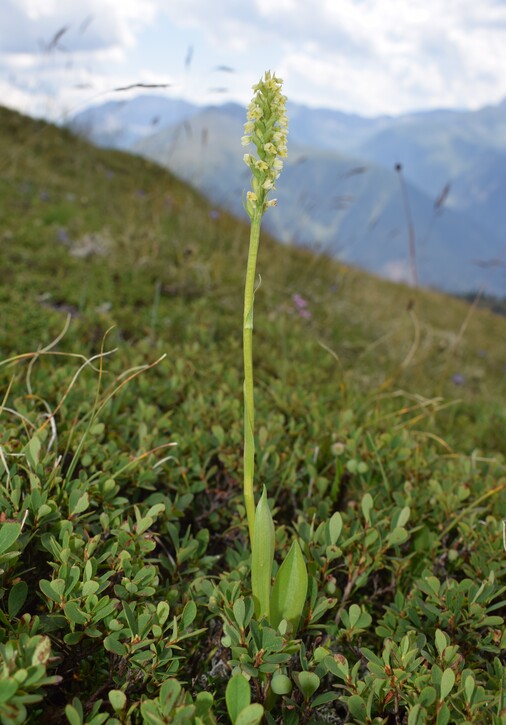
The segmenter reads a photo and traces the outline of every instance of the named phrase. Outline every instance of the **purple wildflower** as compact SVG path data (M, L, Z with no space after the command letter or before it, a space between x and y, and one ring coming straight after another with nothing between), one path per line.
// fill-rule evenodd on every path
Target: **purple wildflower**
M307 300L297 293L292 295L292 299L295 308L295 312L301 317L308 320L313 316L308 308L308 304Z

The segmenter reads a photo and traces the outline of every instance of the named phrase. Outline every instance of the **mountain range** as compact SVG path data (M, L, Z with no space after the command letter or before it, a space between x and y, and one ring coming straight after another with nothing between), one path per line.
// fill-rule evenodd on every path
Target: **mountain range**
M279 204L265 216L265 227L282 241L313 247L391 279L414 283L414 273L409 234L411 223L416 254L416 277L421 284L451 292L466 293L480 289L498 296L506 296L506 158L506 102L475 111L436 111L370 118L327 109L314 109L289 103L287 108L290 125L289 154L276 194ZM242 198L249 185L249 172L242 160L244 150L240 144L246 109L232 103L205 108L184 101L155 96L141 96L125 102L112 102L86 109L72 119L71 127L98 145L126 150L153 159L202 191L216 204L243 216Z

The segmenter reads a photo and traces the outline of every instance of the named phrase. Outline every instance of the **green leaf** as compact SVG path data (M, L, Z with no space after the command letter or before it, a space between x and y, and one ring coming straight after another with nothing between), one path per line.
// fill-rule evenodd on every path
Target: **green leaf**
M408 717L408 725L423 725L427 722L426 717L426 712L418 702L414 707L410 709Z
M331 544L334 545L336 544L342 531L343 523L341 515L339 512L335 512L332 516L329 521L329 533Z
M436 725L448 725L450 718L450 711L447 705L444 703L438 713L436 721Z
M184 629L188 628L192 623L195 619L197 612L197 607L194 601L188 601L184 608L182 615L182 624Z
M60 602L61 596L50 581L43 579L39 580L39 586L41 590L45 595L47 597L52 600L56 602Z
M244 708L241 712L233 725L258 725L261 721L263 717L264 713L264 709L262 705L258 703L248 705L245 709Z
M51 653L51 641L48 636L42 636L33 653L31 662L32 666L46 665L50 657Z
M130 630L132 635L134 636L138 634L137 621L135 617L134 613L132 609L128 603L124 601L123 603L123 607Z
M76 709L76 708L69 704L65 708L65 714L70 725L82 725L83 721L82 718Z
M437 697L436 689L433 686L429 685L422 689L418 698L420 704L424 707L430 707L435 701Z
M26 600L28 591L28 586L25 581L20 581L13 585L9 593L8 600L8 613L10 618L16 617Z
M164 714L169 714L175 705L178 698L181 692L181 685L176 679L169 679L164 682L160 689L159 699L162 704Z
M475 688L475 679L470 673L466 678L464 682L464 688L466 700L469 705L472 701Z
M389 534L387 538L387 542L389 546L399 545L405 542L409 537L407 530L403 527L398 526L393 529Z
M341 696L337 693L331 692L327 692L319 695L314 698L311 702L311 707L314 708L335 700Z
M163 626L167 619L170 613L170 608L169 604L165 601L160 601L157 606L157 614L159 625Z
M0 703L4 702L8 702L17 691L18 689L18 682L13 679L2 679L0 682Z
M298 542L294 541L285 559L279 568L273 588L271 598L271 623L276 629L282 620L286 620L292 633L296 633L307 595L308 579L306 565Z
M86 615L78 606L75 601L70 601L65 604L64 609L65 616L74 624L79 624L81 625L87 623L88 619Z
M255 616L259 619L264 616L269 620L270 608L270 598L272 567L274 556L274 526L267 498L267 493L264 485L262 495L256 509L252 550L251 578L252 592L255 608Z
M361 503L361 507L364 518L369 525L371 522L370 517L370 513L373 508L374 503L371 494L367 493L363 497Z
M320 685L320 678L313 672L303 671L297 674L296 679L297 685L302 693L306 701L308 701L316 691Z
M445 700L448 695L452 690L455 683L455 673L450 667L444 670L441 678L440 689L440 700Z
M82 587L82 596L87 597L96 593L100 586L99 582L94 580L90 580L85 582Z
M231 677L227 685L225 698L229 716L233 724L235 725L239 714L251 703L251 696L250 685L247 679L240 673Z
M123 643L119 641L117 632L116 634L109 635L105 638L103 643L106 650L114 653L120 656L125 656L127 653L127 648Z
M41 441L35 434L25 447L24 450L25 455L28 462L32 468L35 468L39 462L41 446Z
M440 629L436 629L435 634L435 641L437 652L441 656L443 652L447 645L447 640L445 635Z
M246 625L244 625L246 610L244 599L241 597L235 601L233 605L233 609L234 615L236 622L241 629Z
M396 525L396 527L404 527L405 525L408 521L410 517L410 508L409 506L405 506L400 512L397 518Z
M354 628L361 616L362 612L360 606L356 604L352 604L348 610L349 624L350 628Z
M141 705L141 713L143 720L143 722L149 725L164 725L167 721L159 715L158 708L153 700L145 700Z
M85 492L79 496L70 494L69 507L69 514L72 516L82 513L88 509L89 505L89 496L88 492Z
M121 690L115 690L109 690L108 697L109 701L115 712L119 713L126 707L127 699L125 693Z
M0 555L7 551L17 540L19 538L21 531L21 524L13 522L9 522L1 525L0 530Z
M358 695L353 695L347 699L347 704L349 711L353 718L359 722L364 723L366 722L367 714L367 710L366 705L363 699Z
M37 519L41 519L45 516L51 513L51 508L48 504L44 503L38 508L37 513Z

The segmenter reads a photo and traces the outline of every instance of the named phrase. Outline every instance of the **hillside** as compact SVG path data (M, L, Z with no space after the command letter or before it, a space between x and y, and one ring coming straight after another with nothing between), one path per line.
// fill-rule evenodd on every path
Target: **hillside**
M299 164L285 180L283 205L266 222L275 237L308 246L322 248L337 258L393 280L409 279L406 212L402 190L393 168L402 164L420 262L419 276L423 284L450 292L467 293L483 289L489 294L501 297L505 294L504 254L506 249L501 223L505 190L502 157L505 150L506 104L470 111L435 111L369 118L322 108L313 109L289 103L291 152L287 164ZM142 97L92 107L77 115L70 125L96 144L134 150L152 158L198 188L213 201L238 214L242 213L238 192L244 185L245 168L241 165L241 150L237 141L246 111L235 104L201 108L163 97L147 96L143 107Z
M4 722L96 725L227 722L225 694L234 666L249 673L254 703L265 708L269 723L366 722L416 722L455 722L500 722L505 710L502 657L506 647L502 616L504 568L501 522L505 508L506 319L437 292L394 284L304 249L283 245L264 234L261 242L254 339L258 481L266 485L278 528L276 569L294 537L300 540L311 580L298 640L255 620L249 586L251 566L242 500L242 292L249 230L246 224L214 205L155 163L126 153L95 148L69 132L0 108L0 379L2 387L0 453L0 717ZM279 693L270 688L273 673L286 678ZM380 666L385 689L378 695L373 674ZM394 664L404 688L392 681L389 661Z

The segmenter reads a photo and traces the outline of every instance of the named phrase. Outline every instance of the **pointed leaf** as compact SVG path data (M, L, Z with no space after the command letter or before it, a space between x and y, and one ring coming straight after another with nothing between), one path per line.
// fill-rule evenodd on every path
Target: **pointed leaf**
M308 579L306 565L298 542L294 541L287 556L279 568L272 592L271 601L271 623L276 629L282 620L286 620L292 633L296 632L306 599L308 584Z
M364 518L369 525L371 522L370 518L370 514L374 504L373 499L370 493L366 493L363 497L361 503L361 507Z
M197 607L194 601L190 600L185 606L182 615L182 624L184 629L187 629L192 623L195 619L197 612Z
M23 581L19 581L13 585L9 593L8 600L8 613L10 618L15 618L23 606L26 600L28 592L28 585Z
M268 503L265 485L257 507L255 517L253 542L252 548L251 583L255 609L255 615L257 619L265 617L269 620L270 608L270 596L272 567L274 556L274 525Z
M455 673L451 668L447 668L443 673L441 678L440 689L440 699L444 700L452 690L455 683Z

